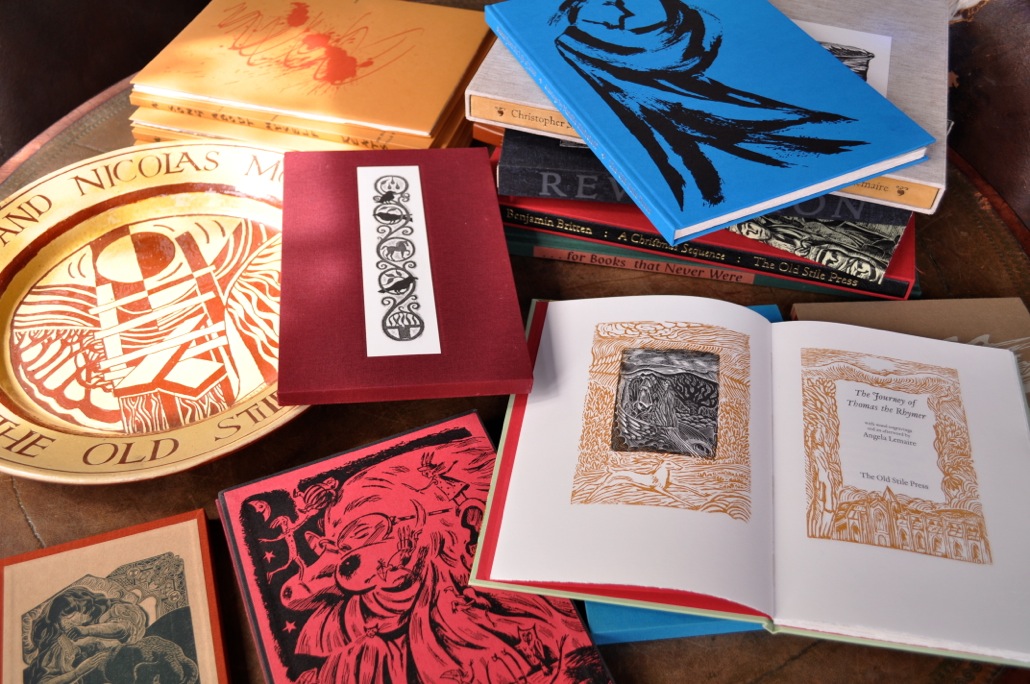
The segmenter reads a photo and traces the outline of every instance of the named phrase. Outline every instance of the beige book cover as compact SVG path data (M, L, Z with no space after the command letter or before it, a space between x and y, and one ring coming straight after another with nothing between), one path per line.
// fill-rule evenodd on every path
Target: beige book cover
M171 98L184 97L218 104L344 124L356 124L422 135L434 135L455 98L460 99L469 73L492 38L481 12L400 0L354 0L345 3L274 0L214 0L132 80L138 91Z
M1018 357L1023 384L1030 400L1030 312L1019 297L941 299L882 302L849 302L797 303L792 307L791 318L798 320L813 320L843 323L971 344L1009 349Z
M847 53L853 61L847 62L855 72L869 80L869 70L881 68L886 72L883 91L887 98L934 136L936 142L929 147L925 161L840 190L836 194L927 213L935 212L945 189L946 171L948 52L948 4L930 0L862 0L844 3L833 0L772 0L772 4L792 19L841 59Z
M202 509L49 547L0 560L0 678L4 682L202 682L214 684L229 681L223 649L206 519Z

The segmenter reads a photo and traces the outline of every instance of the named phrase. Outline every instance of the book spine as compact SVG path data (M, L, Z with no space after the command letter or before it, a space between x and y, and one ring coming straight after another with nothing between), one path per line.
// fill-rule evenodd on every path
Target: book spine
M267 131L272 133L310 138L316 140L374 150L399 149L411 149L419 147L428 147L428 143L421 145L411 145L407 139L401 139L397 134L387 131L376 131L348 132L323 130L318 127L286 120L273 114L264 116L259 113L246 113L213 106L203 106L195 103L179 104L131 93L130 102L136 106L164 111L193 119L197 128L201 128L206 121L230 124Z
M553 135L571 140L580 140L578 135L560 112L556 110L541 108L474 94L469 94L467 114L471 120L494 124L507 127Z
M645 233L617 226L578 220L570 220L563 217L509 205L502 200L500 206L503 222L508 225L577 238L608 243L625 249L656 253L671 257L687 258L697 262L719 265L792 280L816 283L823 286L863 295L897 299L907 299L912 289L911 283L885 277L880 283L860 279L834 271L818 264L781 257L777 258L709 244L686 242L673 246L658 235Z
M603 266L658 274L701 279L720 282L795 290L820 294L845 295L838 289L804 281L799 281L708 264L642 252L631 255L615 255L602 250L594 251L591 244L585 241L576 247L559 247L536 244L518 231L524 230L513 226L505 226L509 253L515 256L531 257L565 262Z
M852 197L869 202L878 202L887 205L925 213L934 211L938 204L943 191L943 187L894 178L890 174L866 180L854 185L839 189L834 193L846 197Z
M498 193L504 195L558 199L570 199L609 202L631 203L629 196L609 173L580 172L555 168L544 168L506 165L502 154L497 170Z
M504 195L553 199L570 199L626 203L633 203L628 194L598 160L591 168L566 167L552 162L533 163L528 155L517 163L508 162L503 153L497 166L498 193ZM770 215L799 217L823 221L840 220L876 224L903 226L908 222L910 211L852 197L828 194L813 198L770 212ZM876 179L859 185L875 184Z

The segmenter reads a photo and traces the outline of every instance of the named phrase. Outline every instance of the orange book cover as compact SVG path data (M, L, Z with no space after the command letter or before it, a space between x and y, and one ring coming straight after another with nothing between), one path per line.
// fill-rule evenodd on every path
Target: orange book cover
M398 0L356 0L346 3L275 0L214 0L132 80L135 90L165 97L185 97L212 103L342 124L356 124L422 135L433 135L455 99L461 97L468 74L492 39L481 12Z

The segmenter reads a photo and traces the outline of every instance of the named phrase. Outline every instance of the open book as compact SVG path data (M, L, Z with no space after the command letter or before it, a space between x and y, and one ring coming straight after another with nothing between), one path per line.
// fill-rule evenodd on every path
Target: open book
M1030 496L1030 430L1015 357L1011 352L833 323L797 321L774 323L741 306L702 297L646 296L536 303L530 322L530 342L536 352L533 392L513 397L471 583L761 621L768 628L1023 664L1030 663L1030 595L1026 590L1026 569L1030 564Z

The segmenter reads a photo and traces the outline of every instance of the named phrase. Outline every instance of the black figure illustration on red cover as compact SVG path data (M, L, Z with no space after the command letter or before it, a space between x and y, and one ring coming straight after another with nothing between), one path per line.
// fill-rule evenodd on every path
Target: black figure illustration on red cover
M797 106L732 87L706 75L707 70L718 57L722 37L717 17L677 0L616 0L609 2L565 0L553 20L567 22L567 26L556 39L557 51L594 89L647 150L682 207L685 201L684 188L691 178L707 205L724 202L718 158L728 156L773 167L791 166L799 155L836 154L866 143L859 140L836 139L821 128L852 121L849 117Z
M270 681L310 684L336 682L610 682L610 678L571 601L527 594L471 588L468 583L496 455L475 414L467 415L222 493L222 514L237 555L237 567L250 602Z

